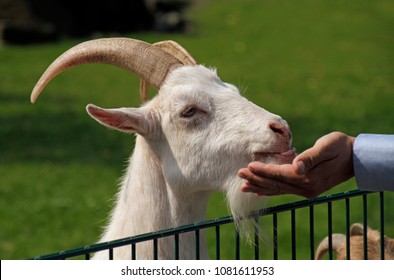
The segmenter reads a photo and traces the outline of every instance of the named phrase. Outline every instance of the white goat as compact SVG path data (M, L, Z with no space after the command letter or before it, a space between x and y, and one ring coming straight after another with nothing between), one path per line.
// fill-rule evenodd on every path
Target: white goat
M45 86L52 78L65 69L84 63L109 63L136 73L142 78L141 93L145 100L148 83L159 89L158 95L138 108L103 109L93 105L86 106L89 115L105 126L129 133L137 133L135 147L117 197L116 205L111 215L110 221L102 237L102 242L178 226L204 220L208 201L212 191L219 190L225 192L229 207L236 220L238 227L242 228L243 223L239 220L257 206L260 198L252 194L247 194L240 191L241 179L236 176L238 170L252 161L258 160L266 162L289 163L294 157L294 150L291 146L291 135L288 125L282 118L259 107L242 97L236 87L221 81L214 70L196 64L191 56L177 43L170 41L161 42L153 45L137 40L122 38L112 38L89 41L76 46L67 51L50 65L37 84L32 93L31 99L33 103ZM194 244L194 234L181 234L179 244L181 259L193 259L195 255ZM161 238L158 243L158 259L174 259L174 238ZM153 259L153 242L145 242L137 245L137 259ZM131 259L130 247L114 249L114 259ZM207 258L204 232L201 232L200 258ZM108 258L108 252L97 252L95 258Z
M351 225L349 239L350 249L349 251L351 260L364 260L364 234L363 225L359 223L356 223ZM369 260L377 260L381 259L381 235L379 231L367 227L367 256ZM347 252L346 235L339 233L334 233L332 236L332 248L334 252L336 252L338 261L347 259ZM385 259L394 260L394 239L384 236L384 249ZM320 243L316 251L316 259L320 260L329 249L329 238L327 235Z

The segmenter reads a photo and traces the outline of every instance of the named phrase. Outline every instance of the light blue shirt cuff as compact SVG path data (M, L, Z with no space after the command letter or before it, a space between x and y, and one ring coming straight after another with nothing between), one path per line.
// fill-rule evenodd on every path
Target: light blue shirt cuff
M389 190L394 191L394 135L372 134L361 134L356 137L353 149L353 160L356 183L360 189L370 191L378 191Z

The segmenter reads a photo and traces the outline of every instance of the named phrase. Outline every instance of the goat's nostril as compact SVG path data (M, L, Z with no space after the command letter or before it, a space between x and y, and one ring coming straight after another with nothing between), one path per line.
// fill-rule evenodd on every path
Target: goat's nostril
M289 139L291 138L291 134L289 129L287 125L277 122L272 122L269 124L269 128L276 134L281 137Z
M271 124L270 126L271 130L278 134L284 135L285 133L283 129L282 128Z
M271 122L269 125L270 129L275 133L278 134L283 135L285 134L284 127L283 125L275 122Z

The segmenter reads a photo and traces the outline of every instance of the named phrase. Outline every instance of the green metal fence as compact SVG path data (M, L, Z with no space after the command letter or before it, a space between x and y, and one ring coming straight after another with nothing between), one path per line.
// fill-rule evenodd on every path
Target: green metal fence
M361 201L362 208L356 210L361 220L356 221L364 224L364 258L368 259L367 237L366 229L371 218L376 221L381 235L380 258L384 259L385 212L384 205L384 192L366 192L357 190L318 198L313 200L304 200L263 209L250 213L250 219L255 219L259 224L264 218L264 223L271 232L267 233L269 241L259 239L258 227L255 228L255 239L253 245L244 246L238 233L233 225L233 220L231 216L209 220L197 223L121 239L109 242L92 245L33 258L42 260L53 259L90 259L91 255L96 252L106 250L111 260L115 249L126 245L130 248L132 259L137 259L136 247L139 242L153 242L153 255L157 260L158 252L158 240L165 237L174 238L174 253L175 259L179 259L179 235L186 233L194 232L195 238L195 247L190 249L195 250L195 258L200 259L200 231L210 229L212 237L208 242L210 247L214 247L209 254L211 259L222 259L223 243L226 243L226 250L229 246L233 252L232 259L242 259L241 251L247 251L249 259L314 259L316 246L320 242L321 236L331 236L337 222L334 218L334 213L342 218L348 246L351 223L351 204L354 199ZM290 221L289 236L283 238L290 240L290 248L283 248L288 254L281 253L281 244L279 236L282 230L281 215L286 215ZM231 243L228 237L224 237L222 228L228 225L232 225L234 234ZM345 212L336 213L333 206L334 202L344 204ZM335 258L332 248L332 241L329 237L329 244L328 259ZM323 219L326 226L316 228L316 221ZM369 207L368 201L370 196L374 196L373 201L373 207ZM305 231L301 233L297 230L302 225ZM347 259L351 255L347 246ZM269 251L268 258L266 253L262 255L263 247L265 252ZM374 208L373 214L370 214L370 208ZM315 214L318 207L319 215ZM317 240L316 236L320 236Z

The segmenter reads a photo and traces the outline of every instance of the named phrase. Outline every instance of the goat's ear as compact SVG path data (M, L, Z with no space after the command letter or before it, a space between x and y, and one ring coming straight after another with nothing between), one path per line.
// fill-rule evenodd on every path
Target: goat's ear
M86 108L87 111L90 116L100 123L108 127L125 132L131 133L133 132L146 136L149 132L149 126L150 128L149 120L141 109L129 108L107 109L101 108L92 104L88 104Z
M354 223L354 225L353 223L350 229L350 236L362 236L364 233L364 228L363 224L358 223Z

